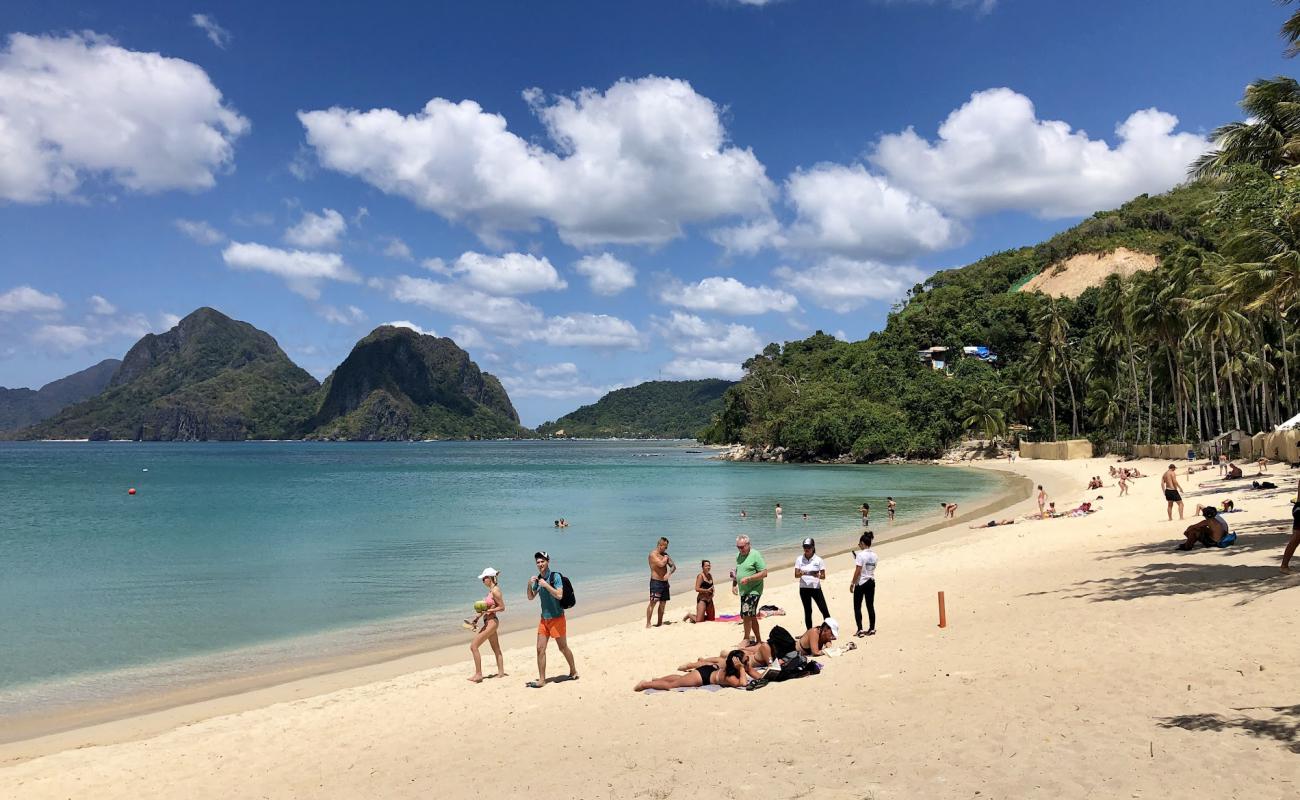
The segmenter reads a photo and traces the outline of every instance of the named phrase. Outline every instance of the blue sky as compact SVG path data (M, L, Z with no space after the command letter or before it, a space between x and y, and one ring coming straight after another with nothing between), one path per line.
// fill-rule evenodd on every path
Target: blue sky
M480 2L468 3L211 3L190 8L174 2L9 3L0 18L0 386L36 386L110 356L204 304L269 331L295 361L322 379L373 326L398 320L457 339L485 369L501 376L527 425L553 418L615 387L649 379L738 375L740 362L768 342L800 338L819 328L854 340L881 326L891 304L929 272L1037 241L1095 211L1175 184L1216 126L1237 117L1241 88L1254 77L1294 73L1276 33L1287 12L1267 0L1066 3L1029 0L837 0L597 2Z

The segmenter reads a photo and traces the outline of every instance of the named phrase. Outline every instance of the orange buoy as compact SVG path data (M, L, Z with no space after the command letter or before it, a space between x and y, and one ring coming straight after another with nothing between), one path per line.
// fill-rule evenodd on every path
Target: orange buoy
M137 490L133 487L128 489L128 495L135 495Z

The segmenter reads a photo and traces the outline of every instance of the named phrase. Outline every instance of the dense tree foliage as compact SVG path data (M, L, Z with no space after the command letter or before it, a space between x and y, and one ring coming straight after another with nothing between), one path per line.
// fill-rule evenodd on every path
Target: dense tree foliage
M584 406L552 422L545 423L537 429L541 435L553 435L563 430L565 436L589 438L691 438L721 410L723 392L734 384L726 380L708 379L685 381L653 381L608 393L596 403Z

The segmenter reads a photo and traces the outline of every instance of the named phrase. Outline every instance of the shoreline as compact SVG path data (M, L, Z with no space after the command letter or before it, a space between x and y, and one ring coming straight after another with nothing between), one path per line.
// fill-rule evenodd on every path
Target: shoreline
M269 664L249 674L212 679L157 692L127 694L108 701L86 703L44 714L20 714L7 717L0 736L0 765L15 763L66 749L138 739L210 718L396 678L410 673L469 662L467 632L453 631L422 636L376 648L308 657ZM1016 505L1032 496L1033 480L1016 471L993 468L973 461L945 466L1001 472L1005 484L987 501L948 520L917 520L901 525L894 534L872 522L877 534L875 547L896 555L976 533L965 526L971 520ZM641 589L600 596L596 602L584 601L581 612L571 615L571 621L580 622L583 633L596 632L640 618L646 606ZM536 622L531 615L514 615L500 630L502 652L531 645ZM851 526L835 533L818 552L825 558L840 556L854 549L862 526ZM768 566L773 572L793 568L794 557L773 559ZM676 622L681 610L667 610L665 622ZM485 661L491 662L491 651L484 648ZM950 528L953 536L935 535ZM678 596L691 595L689 587ZM792 617L798 609L786 609Z

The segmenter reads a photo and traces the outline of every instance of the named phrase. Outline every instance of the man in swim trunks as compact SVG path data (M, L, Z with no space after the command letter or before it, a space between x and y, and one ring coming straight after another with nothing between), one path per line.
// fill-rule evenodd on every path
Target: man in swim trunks
M1184 504L1180 493L1183 489L1178 482L1175 464L1170 464L1162 477L1161 485L1167 502L1168 519L1172 522L1172 513L1174 505L1177 504L1181 521L1184 516Z
M891 497L887 497L887 511L888 519L890 522L894 521L896 512L896 501Z
M551 570L549 566L549 554L544 551L535 552L535 561L538 572L530 578L526 591L528 600L539 598L541 610L541 617L537 631L536 648L539 673L539 681L527 683L529 687L538 688L546 686L546 651L549 640L554 638L569 667L569 680L578 678L574 657L567 643L567 624L561 601L563 597L563 579L560 573Z
M740 613L744 630L744 639L751 643L761 642L762 638L759 627L759 603L763 590L763 580L767 577L768 571L765 561L760 553L752 547L749 537L741 534L736 540L738 552L736 560L736 582L733 586L733 592L740 596Z
M650 570L649 599L646 614L646 628L652 626L650 622L653 610L658 606L657 628L662 625L665 605L670 598L669 578L678 569L668 553L669 540L661 536L655 548L649 553L648 560Z

